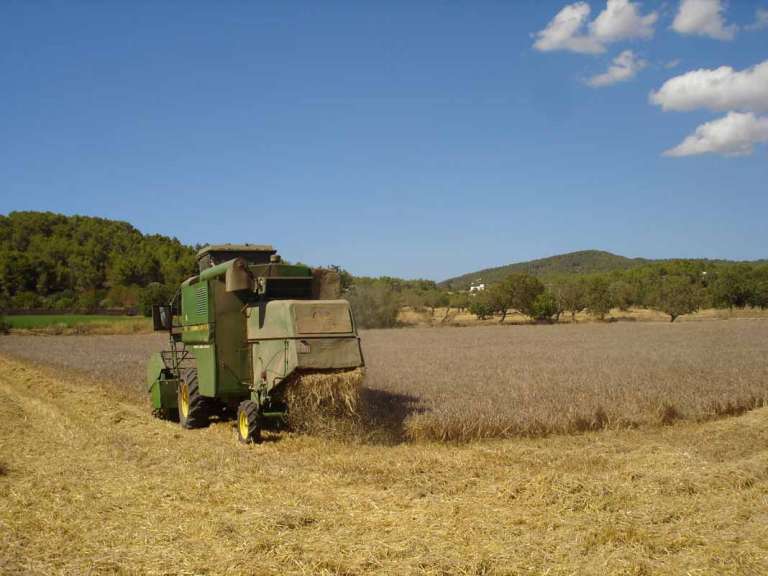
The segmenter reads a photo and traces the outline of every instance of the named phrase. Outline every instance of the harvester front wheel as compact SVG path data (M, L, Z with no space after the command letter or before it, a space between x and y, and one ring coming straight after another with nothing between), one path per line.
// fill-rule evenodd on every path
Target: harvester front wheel
M208 410L207 399L200 394L199 389L197 369L188 369L182 372L178 387L178 411L179 421L182 427L189 429L204 427L208 422Z
M258 443L261 438L261 432L259 406L253 401L248 400L240 403L237 414L237 431L239 441L243 443Z

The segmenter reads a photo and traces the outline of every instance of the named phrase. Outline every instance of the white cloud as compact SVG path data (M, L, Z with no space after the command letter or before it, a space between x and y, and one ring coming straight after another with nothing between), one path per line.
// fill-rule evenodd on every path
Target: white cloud
M640 4L629 0L607 0L606 7L592 22L588 23L591 7L585 2L581 1L567 5L559 11L543 30L536 33L534 48L540 51L566 50L579 53L592 54L605 52L605 44L633 38L650 38L654 32L654 25L659 17L655 11L643 16L640 12Z
M763 29L768 28L768 8L756 8L755 22L752 24L745 27L749 30L759 30Z
M591 10L589 5L585 2L576 2L561 9L545 28L537 33L534 48L540 51L567 50L580 53L598 53L604 51L604 47L597 41L583 34L584 26Z
M624 0L608 0L605 8L590 25L590 34L603 42L613 42L626 39L639 38L651 38L654 33L654 25L659 17L655 11L644 16L640 14L639 4Z
M729 112L725 117L700 125L693 134L689 136L677 146L663 153L667 156L678 157L711 153L729 156L747 155L752 153L754 145L763 142L768 142L768 117L757 117L751 113Z
M722 14L725 8L724 3L720 0L681 0L678 12L673 22L672 28L680 34L695 35L700 35L722 40L731 40L735 35L738 28L734 25L726 25Z
M637 73L647 65L646 61L636 56L632 50L625 50L616 57L606 72L592 77L587 82L590 86L597 87L602 87L612 85L620 82L627 81L635 77Z
M723 66L716 69L702 69L691 71L666 81L657 92L652 92L650 96L651 102L660 106L665 110L688 111L700 108L704 108L716 111L741 110L764 111L768 110L768 59L761 63L742 71L735 71L731 66Z

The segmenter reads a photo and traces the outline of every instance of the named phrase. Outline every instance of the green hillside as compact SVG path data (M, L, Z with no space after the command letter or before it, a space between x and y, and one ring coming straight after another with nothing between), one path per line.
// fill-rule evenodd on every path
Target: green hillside
M470 285L480 283L492 284L500 281L510 274L522 272L541 277L575 274L588 274L607 273L626 270L656 263L680 263L685 262L696 265L713 265L743 263L743 261L735 261L712 259L662 259L628 258L605 251L593 250L580 251L480 270L442 281L437 286L450 290L467 290ZM765 264L768 260L763 259L748 262L754 264Z
M143 234L128 223L101 218L81 216L69 216L47 212L20 211L0 216L0 309L28 309L89 310L103 308L135 308L149 291L162 295L196 270L194 249L166 236Z
M511 273L523 272L538 276L542 276L577 273L582 274L610 272L616 270L624 270L646 264L653 261L648 259L638 258L632 259L604 251L594 250L586 250L497 267L489 268L448 279L440 283L441 287L456 290L466 289L473 283L491 283L498 282Z

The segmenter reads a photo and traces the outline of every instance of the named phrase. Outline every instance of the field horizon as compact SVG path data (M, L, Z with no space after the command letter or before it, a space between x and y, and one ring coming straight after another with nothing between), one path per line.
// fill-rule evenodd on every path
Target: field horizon
M7 330L17 334L58 335L89 335L151 334L153 330L151 320L142 316L123 316L73 313L69 314L28 314L4 316ZM432 310L426 308L418 309L408 306L402 306L397 315L397 325L391 329L434 327L465 327L492 326L500 323L497 317L480 319L467 310L460 310L455 308L437 307ZM669 323L669 316L661 312L645 308L633 307L628 310L612 309L602 321L584 311L577 313L573 319L570 314L564 314L555 324L622 322L652 322ZM753 319L768 319L768 309L746 307L741 309L727 310L707 308L676 318L677 323L720 320ZM528 317L510 309L504 322L506 326L538 324Z

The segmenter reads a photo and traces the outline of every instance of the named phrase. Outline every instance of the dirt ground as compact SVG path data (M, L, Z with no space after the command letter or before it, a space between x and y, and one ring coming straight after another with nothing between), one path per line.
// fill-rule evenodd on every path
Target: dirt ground
M262 445L240 446L228 422L197 431L182 431L176 424L157 420L132 399L115 399L113 386L0 357L0 574L304 574L550 575L661 574L768 574L768 408L709 423L531 439L486 441L462 445L423 443L389 446L343 442L290 434L270 435Z

